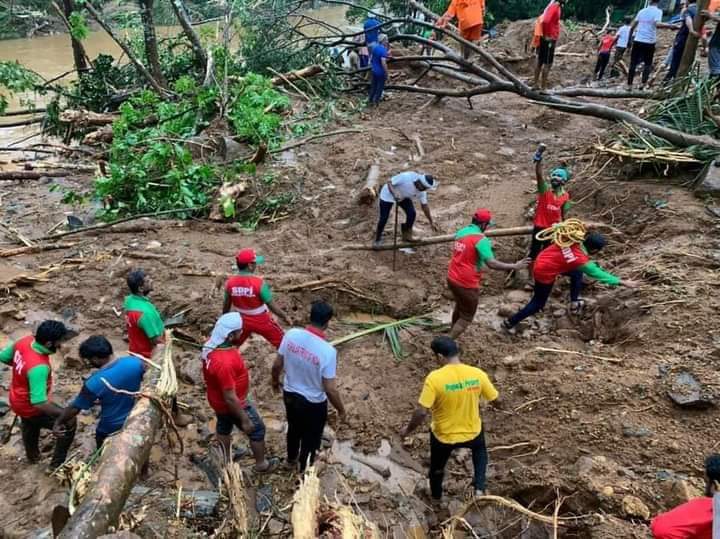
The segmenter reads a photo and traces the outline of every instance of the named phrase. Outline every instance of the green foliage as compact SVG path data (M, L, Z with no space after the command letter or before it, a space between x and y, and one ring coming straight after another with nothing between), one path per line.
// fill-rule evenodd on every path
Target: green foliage
M256 144L263 142L272 144L278 142L279 138L278 130L281 124L282 117L274 111L283 111L289 107L289 99L273 88L270 79L251 73L231 88L232 103L229 113L229 117L236 135L251 143Z
M89 29L85 17L83 13L77 11L73 11L70 15L69 19L71 35L77 40L81 41L87 38L89 34Z
M69 97L68 104L72 107L80 107L97 112L105 111L110 100L120 89L131 87L136 81L136 74L131 66L118 67L113 57L105 54L100 54L92 63L92 70L81 74L80 78L74 85L73 97Z
M41 79L36 73L23 67L17 62L4 61L6 62L0 62L0 89L4 89L5 93L0 93L0 115L6 111L8 104L8 97L12 95L38 89Z

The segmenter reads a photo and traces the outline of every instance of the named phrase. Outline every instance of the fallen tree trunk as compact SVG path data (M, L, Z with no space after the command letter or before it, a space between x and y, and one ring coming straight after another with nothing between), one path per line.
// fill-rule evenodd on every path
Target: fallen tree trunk
M440 236L419 239L413 242L401 242L394 245L390 244L382 245L378 247L362 244L357 244L347 245L342 248L345 250L389 250L405 248L412 248L450 242L455 240L455 234L449 234ZM484 233L489 237L499 237L531 234L533 230L533 226L522 226L509 228L489 230Z
M45 177L63 177L73 174L69 171L65 170L28 171L22 170L24 171L0 171L0 180L38 180Z
M183 0L171 0L171 5L180 24L186 36L190 42L196 65L204 71L205 73L208 61L208 57L198 35L193 27L185 6Z
M85 498L67 523L58 538L63 539L94 539L109 531L110 526L117 526L118 520L130 493L150 453L156 433L161 423L162 413L157 404L147 398L141 398L135 405L121 433L109 439L107 443L93 483L89 487ZM149 376L149 386L154 386L158 376Z
M363 205L370 205L375 201L378 195L378 182L380 175L380 166L376 164L372 164L368 172L366 179L365 184L358 194L356 198L357 203Z
M5 258L25 254L33 254L45 251L69 248L77 245L77 243L58 243L54 244L37 245L14 248L0 251L0 258Z
M66 109L60 113L59 120L64 123L71 123L79 127L96 126L103 126L111 124L120 117L115 114L110 114L98 113L86 110Z
M294 71L273 77L271 81L273 85L281 85L286 82L292 82L309 78L322 74L325 72L324 68L320 65L316 64Z

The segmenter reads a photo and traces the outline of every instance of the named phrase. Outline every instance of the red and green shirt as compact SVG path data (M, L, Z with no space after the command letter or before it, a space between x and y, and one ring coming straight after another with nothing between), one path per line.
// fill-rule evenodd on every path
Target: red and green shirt
M128 336L128 341L129 351L143 356L147 358L151 358L154 348L153 339L160 337L164 334L165 327L161 317L155 306L145 297L131 294L126 297L123 307L125 311Z
M35 406L48 402L50 398L52 379L50 360L50 350L36 342L32 336L27 336L9 345L0 352L0 362L7 364L12 366L12 378L10 387L9 398L11 409L20 417L27 418L42 414Z
M548 228L562 221L562 214L563 210L568 211L570 206L570 194L563 190L559 194L554 192L548 184L544 182L538 191L537 202L534 221L534 226L541 228Z
M539 254L533 266L533 275L536 282L544 284L552 284L559 275L573 271L578 270L590 277L610 286L616 286L621 282L617 276L605 271L595 263L591 261L581 244L575 244L570 247L561 247L553 243Z
M494 258L491 241L482 232L479 226L472 224L460 230L456 233L452 257L448 269L448 279L456 285L463 288L479 288L482 276L482 268L487 261Z
M210 406L219 414L229 414L230 410L225 402L223 391L230 389L234 390L241 405L245 407L249 386L249 373L240 352L236 347L225 344L209 353L203 363L203 374L206 385L207 397Z
M248 271L244 271L236 275L229 278L225 285L225 295L229 298L234 309L244 315L256 315L264 313L268 310L266 304L272 301L272 293L270 288L264 281L263 277L254 274Z

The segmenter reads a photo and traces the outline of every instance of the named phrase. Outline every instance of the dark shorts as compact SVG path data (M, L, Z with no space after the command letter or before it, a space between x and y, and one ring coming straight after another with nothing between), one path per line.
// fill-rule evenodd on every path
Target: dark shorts
M555 51L556 41L544 38L541 38L540 46L538 48L538 64L551 66L553 64Z
M448 279L448 286L454 298L456 305L455 309L459 318L468 322L472 322L478 307L480 292L478 288L465 288L457 285Z
M266 430L263 421L254 406L248 403L244 408L245 413L247 414L253 426L253 431L247 435L251 441L259 442L264 440ZM234 425L242 432L241 421L231 414L222 414L216 413L217 421L216 431L218 435L230 435Z

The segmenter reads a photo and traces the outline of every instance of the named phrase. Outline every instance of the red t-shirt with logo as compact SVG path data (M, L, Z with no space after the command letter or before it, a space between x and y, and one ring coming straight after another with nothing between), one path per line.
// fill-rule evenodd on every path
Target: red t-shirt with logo
M264 281L262 277L254 275L244 274L229 277L225 285L225 292L230 297L232 305L242 314L260 314L268 310L261 296Z
M570 193L564 192L558 196L552 189L548 189L544 192L538 194L537 203L534 222L534 226L542 228L548 228L562 221L562 207L570 198Z
M249 386L249 374L239 350L233 346L225 348L217 348L208 354L207 358L203 360L203 373L207 390L207 398L211 407L219 414L229 414L230 410L224 400L223 391L230 389L234 389L240 403L245 407Z
M455 242L451 259L448 270L448 279L459 286L465 288L479 288L481 280L481 274L478 270L478 253L476 247L477 243L485 237L483 234L472 234L462 237L458 237Z
M583 250L580 244L575 244L570 247L562 248L555 244L552 244L541 252L534 263L533 274L535 281L544 284L553 284L558 275L572 271L589 262L589 257Z
M651 521L651 530L655 539L712 539L713 510L712 497L703 497L691 500L665 513L660 514Z
M36 352L32 347L34 336L27 336L14 343L14 354L12 362L12 378L9 393L9 400L11 408L19 417L28 418L43 413L30 403L30 385L28 377L28 372L38 365L45 365L50 368L50 356ZM51 370L47 378L47 392L49 400L52 384Z

